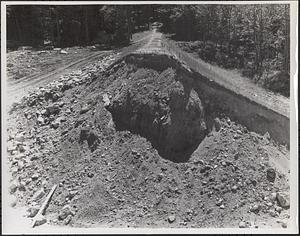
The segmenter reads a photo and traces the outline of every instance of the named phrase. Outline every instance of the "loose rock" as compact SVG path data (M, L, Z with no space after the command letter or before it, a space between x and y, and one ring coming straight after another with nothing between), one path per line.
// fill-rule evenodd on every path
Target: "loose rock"
M172 215L168 217L168 221L169 223L173 223L175 220L176 219L174 215Z
M277 200L280 206L284 208L289 208L290 206L289 193L287 192L278 192L276 198L277 196Z
M67 218L69 215L73 216L76 214L71 210L71 206L69 205L65 205L60 212L58 218L59 220L63 220Z
M273 168L269 168L268 170L267 168L267 178L270 182L274 182L276 177L276 173L274 169Z

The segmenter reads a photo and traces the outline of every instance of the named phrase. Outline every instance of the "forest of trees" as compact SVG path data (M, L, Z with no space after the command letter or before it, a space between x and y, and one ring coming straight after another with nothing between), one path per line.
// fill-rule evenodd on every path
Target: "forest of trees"
M22 45L39 46L43 45L45 41L51 41L56 47L62 47L80 45L86 45L94 43L98 40L115 44L124 43L129 43L132 33L138 30L144 30L147 28L141 26L149 25L149 20L152 10L150 5L127 5L125 6L119 5L54 5L56 6L46 5L42 6L36 5L12 5L7 7L7 38L17 44Z
M202 5L160 6L155 11L155 18L164 23L163 32L173 33L176 40L187 41L193 41L184 45L187 51L198 52L199 57L209 62L214 62L226 68L235 68L242 69L243 75L251 78L274 91L289 96L290 58L290 20L289 5L285 4L256 4L254 5Z
M189 49L198 52L200 57L210 62L214 62L226 68L242 68L244 75L258 80L263 76L272 74L276 70L278 76L289 78L289 66L290 62L289 48L290 20L289 5L283 4L227 5L175 5L150 4L146 5L40 5L15 5L7 6L7 39L18 45L42 46L49 43L57 47L65 47L79 45L89 45L97 43L108 43L116 45L124 45L129 44L133 33L139 31L148 30L150 23L157 21L163 23L161 30L165 33L172 34L174 39L188 42L193 41L189 45ZM287 95L289 91L289 79L281 79L280 84L275 86L285 87L283 94Z

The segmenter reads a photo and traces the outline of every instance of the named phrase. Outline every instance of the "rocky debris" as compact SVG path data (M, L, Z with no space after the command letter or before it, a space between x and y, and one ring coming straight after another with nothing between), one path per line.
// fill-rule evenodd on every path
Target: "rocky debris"
M267 171L267 178L270 182L274 182L276 177L276 173L274 169L275 168L268 168Z
M33 227L42 225L46 223L47 221L47 220L43 215L39 215L35 218L34 223L32 226Z
M89 105L85 105L81 108L80 113L81 114L83 114L89 111L90 110L90 106Z
M249 228L250 227L250 223L246 221L240 221L239 226L239 228Z
M36 216L39 210L39 206L35 205L37 206L31 206L31 207L27 209L27 214L28 212L27 217L28 217L32 218Z
M250 207L250 211L255 213L256 214L259 212L261 207L258 205L256 204Z
M87 127L82 127L80 133L79 142L81 143L86 140L90 149L93 151L96 149L100 141L100 140L97 134L93 133L95 132L91 130L91 129Z
M221 123L219 118L215 118L214 121L214 126L216 131L218 132L221 128Z
M64 50L60 50L60 54L68 54L68 52Z
M173 215L170 215L168 218L168 222L171 223L173 223L176 219L177 218Z
M18 188L19 182L18 184L18 180L17 182L16 180L12 182L9 188L9 192L12 194L16 192Z
M71 221L72 219L72 215L68 215L64 221L64 225L68 225Z
M59 221L60 220L65 220L70 214L70 216L74 216L76 214L71 210L71 206L69 205L65 205L61 210L58 216Z
M61 98L66 90L70 89L77 85L85 83L92 79L92 71L96 71L92 68L97 68L98 72L104 71L108 66L114 62L117 53L113 53L105 57L100 61L87 66L80 70L69 73L71 74L64 75L58 80L54 81L50 83L44 87L40 87L32 91L27 95L22 98L20 102L14 104L9 112L11 113L20 107L24 107L25 104L30 107L34 107L42 104L46 101L50 101L54 102ZM43 114L48 116L51 114ZM77 77L80 76L80 78Z
M44 188L39 189L35 194L34 194L32 198L34 200L32 201L37 201L41 199L45 196L45 193Z
M10 131L8 154L14 175L20 181L26 183L26 191L15 191L16 195L21 196L19 200L21 204L33 204L33 196L43 185L44 193L53 182L59 181L59 187L49 206L49 212L63 216L58 222L65 224L89 221L112 222L125 215L124 221L135 221L136 225L151 224L162 219L166 219L163 223L168 225L179 220L178 215L184 222L179 222L179 226L194 225L198 227L221 227L234 223L237 228L242 217L252 217L257 221L266 218L274 220L285 213L283 208L277 205L277 192L288 188L285 175L270 184L266 177L266 171L270 166L263 160L266 155L282 155L275 143L271 142L259 150L261 136L254 133L256 139L242 126L231 121L224 115L220 114L217 120L221 123L219 131L205 137L200 145L190 152L188 161L178 163L162 158L159 151L146 139L137 134L123 129L117 123L115 128L108 128L107 124L112 118L111 114L105 109L102 102L89 102L102 100L101 94L106 93L111 105L119 103L123 94L134 95L139 88L146 93L131 100L143 114L147 114L149 101L154 103L153 108L161 107L161 110L150 117L153 125L170 125L169 118L175 113L169 113L168 109L164 110L171 101L163 89L166 82L153 72L143 74L156 81L154 85L141 80L137 86L133 86L124 78L128 75L128 80L136 80L135 73L142 73L141 71L125 72L115 68L107 71L105 79L98 75L96 80L83 78L90 72L82 70L64 77L48 86L38 89L38 93L31 97L34 101L32 107L24 106L10 114L14 117L18 115L18 122ZM44 93L53 89L53 94L64 94L54 102L50 99L46 101ZM197 102L197 97L190 98L186 97L188 108L193 113L193 102ZM59 111L49 114L46 107L54 105L59 107ZM153 94L157 99L147 97L149 85L154 87ZM80 114L80 109L87 104L92 108L88 112ZM141 117L132 115L127 122L136 122ZM51 123L56 121L60 124L57 129L50 128ZM43 126L35 123L39 116L44 119ZM78 211L72 210L69 204L76 204ZM244 228L254 226L244 220ZM173 96L180 96L180 85ZM14 137L18 132L20 141L15 142ZM259 206L259 214L252 214L256 212L254 205ZM170 69L161 76L170 76ZM67 83L69 91L62 90ZM141 122L139 128L148 126ZM180 105L175 98L174 106ZM36 202L41 204L43 197ZM279 171L275 170L276 175L279 176ZM68 207L61 209L66 203ZM214 122L209 120L206 125ZM252 207L253 213L248 209Z
M47 106L45 110L46 110L45 113L46 116L55 115L56 115L60 112L60 108L57 104L53 104L48 106Z
M105 106L106 107L110 105L110 100L106 92L103 96L104 107Z
M281 207L285 208L289 208L290 207L289 192L278 192L276 196L277 198L278 203Z
M54 129L57 129L59 127L60 123L60 122L56 120L52 122L51 121L50 127Z

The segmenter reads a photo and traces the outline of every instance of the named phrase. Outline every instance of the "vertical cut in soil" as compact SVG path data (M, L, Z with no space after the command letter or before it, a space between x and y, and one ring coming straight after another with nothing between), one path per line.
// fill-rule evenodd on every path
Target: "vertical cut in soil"
M191 155L208 133L209 129L206 120L204 108L198 95L192 88L192 80L179 74L173 68L168 68L160 72L153 69L138 68L128 73L126 80L122 82L122 85L118 85L117 82L113 85L113 94L115 94L110 104L107 108L112 115L117 130L128 130L133 133L138 134L150 141L153 146L163 158L176 162L184 162L188 160Z

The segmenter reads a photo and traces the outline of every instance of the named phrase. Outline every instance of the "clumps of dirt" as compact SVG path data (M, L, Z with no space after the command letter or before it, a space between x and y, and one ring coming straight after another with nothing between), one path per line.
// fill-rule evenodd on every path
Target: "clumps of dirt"
M111 87L110 91L113 95L110 105L106 107L112 114L113 120L118 130L128 130L147 138L158 151L161 156L167 159L177 162L183 162L187 160L191 154L208 133L209 130L206 124L204 108L197 94L191 87L191 81L177 74L175 70L171 68L166 69L160 73L151 69L139 68L127 74L126 78L122 78L122 83L127 85L120 87L116 84Z
M289 183L288 176L269 164L271 158L288 158L289 151L280 147L269 138L250 132L244 127L222 115L209 122L200 100L191 87L191 81L171 68L159 72L148 68L137 68L130 64L122 63L114 65L108 70L65 91L54 103L59 106L59 111L49 114L43 112L53 105L52 99L44 100L32 106L27 106L27 100L10 114L8 127L9 139L8 150L12 176L11 191L18 199L17 206L37 207L41 205L54 183L58 186L47 209L45 216L49 224L89 227L97 226L118 227L286 227L289 216ZM184 146L195 145L185 162L177 162L160 154L169 151L181 158L185 157ZM155 146L155 138L163 143L160 150L160 142Z
M99 140L98 135L93 132L90 128L86 127L83 127L80 132L79 143L81 143L81 144L86 140L91 151L95 151L97 147Z

